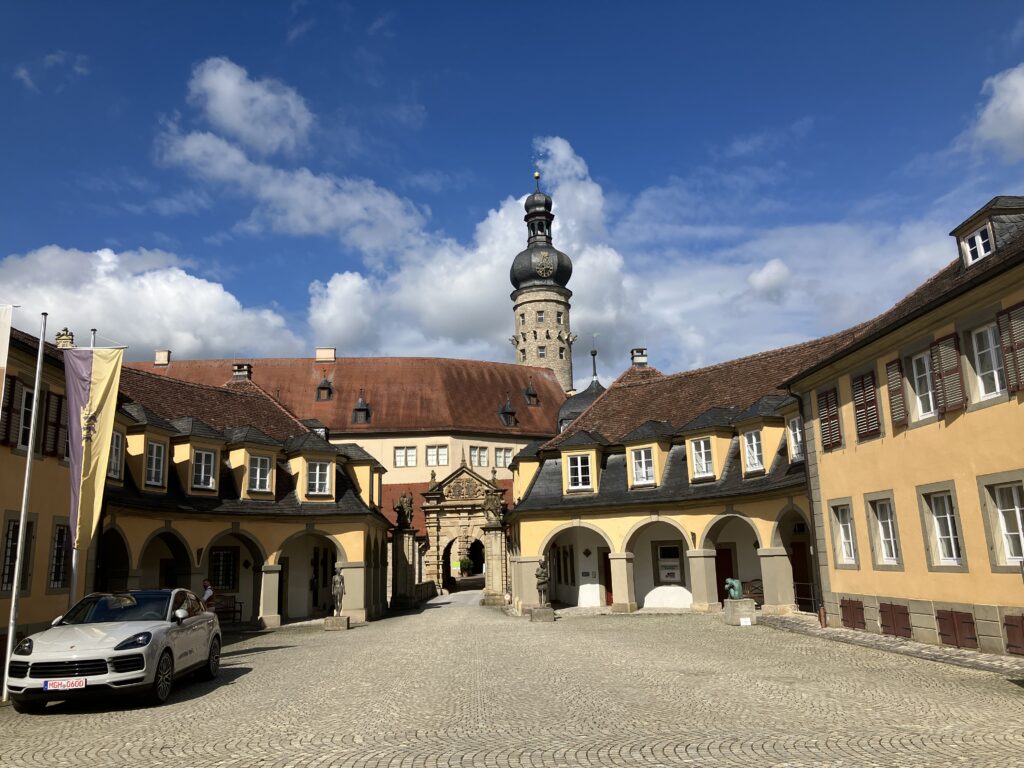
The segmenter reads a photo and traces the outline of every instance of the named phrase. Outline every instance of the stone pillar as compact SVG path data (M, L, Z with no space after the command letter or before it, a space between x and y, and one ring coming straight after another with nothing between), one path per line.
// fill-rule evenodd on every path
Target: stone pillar
M536 571L542 558L538 556L532 557L521 557L513 559L513 583L514 605L517 613L523 614L540 605L540 600L536 585Z
M504 590L502 577L503 563L503 544L504 532L499 524L484 526L485 569L485 587L482 605L504 605Z
M764 603L761 610L765 614L786 614L798 611L795 601L792 568L787 551L784 547L759 548L757 552L760 562L761 574L764 592Z
M637 610L637 606L634 589L633 565L634 554L630 552L609 554L612 579L613 602L611 609L613 613L630 613Z
M272 628L281 626L281 617L278 612L281 565L277 564L272 565L266 564L262 566L262 577L260 593L259 624L261 628Z
M367 620L372 598L370 592L372 586L367 580L367 569L364 562L338 562L335 569L343 574L345 581L345 594L342 604L343 608L342 615L351 617L353 622L363 622Z
M690 583L693 601L692 606L693 610L713 612L721 610L721 604L718 600L718 591L716 567L715 561L717 552L713 549L690 549L685 553L689 561Z
M391 571L392 593L390 607L397 610L403 610L415 607L416 603L415 589L416 577L416 560L418 556L415 538L415 532L411 527L393 530L392 546Z

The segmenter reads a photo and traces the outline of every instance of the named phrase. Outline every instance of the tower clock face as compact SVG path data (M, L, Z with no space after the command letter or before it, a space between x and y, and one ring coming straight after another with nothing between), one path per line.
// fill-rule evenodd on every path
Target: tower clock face
M535 268L538 275L543 278L547 278L554 274L555 268L551 253L547 251L542 251L536 256Z

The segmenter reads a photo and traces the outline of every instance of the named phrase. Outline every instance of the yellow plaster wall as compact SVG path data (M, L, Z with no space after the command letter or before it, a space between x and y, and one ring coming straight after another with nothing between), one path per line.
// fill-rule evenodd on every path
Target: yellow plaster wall
M200 496L216 496L218 492L217 488L220 478L219 474L222 446L210 441L197 440L192 442L186 441L175 442L172 446L172 470L177 472L182 488L186 489L186 494ZM195 450L212 451L215 455L213 476L215 485L212 490L192 488L192 466Z
M540 460L522 460L518 463L516 471L513 474L513 501L517 503L522 499L537 473L540 467Z
M625 452L627 483L628 488L632 488L634 484L632 450L650 448L652 452L652 461L654 477L654 487L660 485L670 446L666 443L633 443L625 446ZM648 487L652 486L644 484Z

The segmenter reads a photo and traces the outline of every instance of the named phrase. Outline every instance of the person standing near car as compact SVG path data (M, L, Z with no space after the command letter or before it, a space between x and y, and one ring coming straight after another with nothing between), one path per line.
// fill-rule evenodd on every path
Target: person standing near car
M214 591L211 583L209 579L204 579L202 583L203 590L201 598L204 607L210 607L210 602L214 594Z

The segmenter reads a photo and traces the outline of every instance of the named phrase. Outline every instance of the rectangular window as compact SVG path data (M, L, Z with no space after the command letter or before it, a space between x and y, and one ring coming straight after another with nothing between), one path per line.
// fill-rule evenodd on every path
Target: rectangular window
M70 550L69 526L65 524L55 524L51 550L51 561L48 579L49 589L63 589L68 587L69 554Z
M682 550L678 543L664 543L656 542L653 544L655 551L656 559L654 576L656 585L675 584L683 584L683 563L681 554Z
M566 351L564 347L559 347L559 351L558 355L560 360L562 360L566 359Z
M823 450L828 451L841 447L842 441L837 390L834 388L817 393L817 399L818 417Z
M413 467L417 466L417 449L414 447L396 447L394 450L394 465L396 468L409 467Z
M791 454L791 461L798 461L804 458L802 419L798 416L793 416L788 423L788 429L790 438Z
M851 378L856 430L859 438L868 438L877 436L881 433L880 421L875 384L875 376L872 370L859 376L855 376Z
M22 391L22 396L20 424L17 446L18 448L27 449L30 439L33 402L33 391L25 387Z
M330 478L329 474L331 463L329 462L309 461L308 466L307 495L325 495L330 493Z
M654 475L652 449L650 448L632 449L633 485L650 484L654 483Z
M887 500L879 500L870 503L878 525L879 561L884 564L898 563L899 556L894 517L891 502Z
M116 479L120 479L123 462L123 442L124 438L123 434L115 430L112 433L110 453L107 471L107 476Z
M192 484L193 488L208 489L214 489L214 476L215 456L215 452L195 450L194 454L193 463Z
M520 313L519 317L520 319L520 325L521 327L525 327L526 322L525 317L525 313Z
M164 482L164 471L165 449L163 444L155 442L147 442L146 467L146 477L145 481L146 485L162 486Z
M698 478L709 477L714 475L711 448L711 438L702 438L693 441L692 445L693 477Z
M995 495L1005 546L1006 558L1008 563L1018 564L1024 559L1024 485L1018 483L1000 486L995 487Z
M238 547L213 547L210 551L210 560L208 577L214 590L221 592L238 592L238 570L239 552Z
M538 346L537 350L537 354L538 358L542 359L546 358L546 346Z
M764 469L762 453L761 438L759 429L744 433L745 446L746 448L746 467L747 471L752 471Z
M495 448L495 467L507 468L511 463L513 456L513 448Z
M983 258L992 252L992 246L988 227L987 225L964 238L964 244L966 252L965 254L968 266Z
M938 562L944 565L959 565L961 561L961 545L951 497L949 493L934 493L926 497L934 521L937 550L936 550Z
M18 520L8 520L4 535L4 543L2 570L0 568L0 591L8 591L12 589L16 559L19 524ZM29 570L28 565L31 560L31 554L33 543L33 524L30 520L27 525L25 541L25 563L22 568L20 590L27 590L29 582Z
M843 563L852 564L856 562L856 551L853 530L852 514L849 505L842 504L833 507L833 511L837 528L839 548L838 556Z
M561 325L563 324L564 314L563 312L559 311L557 312L556 313L556 324Z
M484 467L488 466L488 448L484 446L470 446L470 462L471 466Z
M587 455L568 456L569 478L569 488L591 488L590 457Z
M927 352L915 356L912 360L912 371L918 418L924 418L936 414L936 409L934 390L934 382L932 374L931 354Z
M270 477L271 461L269 457L261 456L251 456L249 463L249 491L266 492L270 490Z
M448 466L448 447L445 445L426 446L426 460L427 466Z
M999 335L994 323L972 332L975 369L980 397L985 398L997 395L1005 389L1005 379L999 347Z
M527 354L526 349L520 349L520 360L525 362L527 358Z
M536 314L536 319L537 323L543 323L545 319L545 312L543 311L537 311Z

